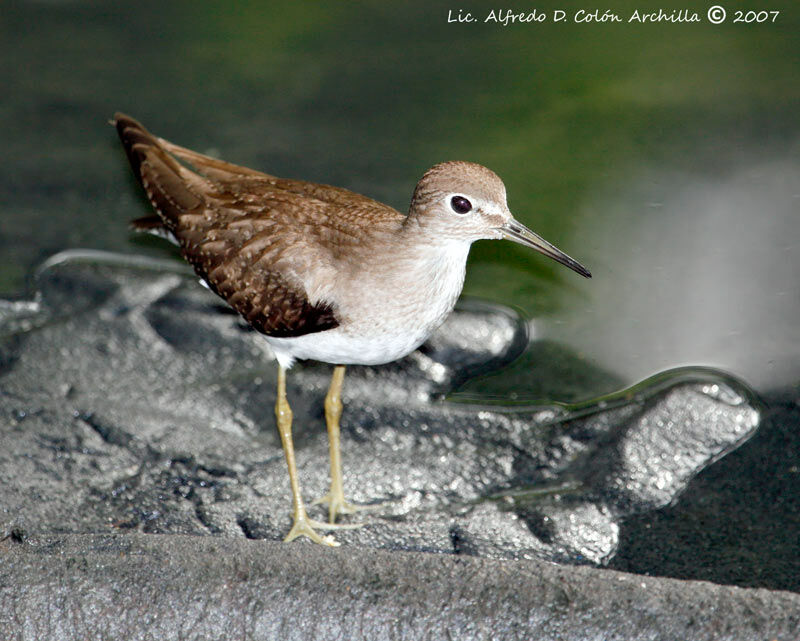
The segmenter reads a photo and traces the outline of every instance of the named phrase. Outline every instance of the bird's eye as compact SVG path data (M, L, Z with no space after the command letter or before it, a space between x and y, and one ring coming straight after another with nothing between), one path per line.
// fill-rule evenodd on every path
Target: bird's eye
M453 196L451 199L451 206L454 211L459 214L466 214L472 209L472 205L470 201L462 196Z

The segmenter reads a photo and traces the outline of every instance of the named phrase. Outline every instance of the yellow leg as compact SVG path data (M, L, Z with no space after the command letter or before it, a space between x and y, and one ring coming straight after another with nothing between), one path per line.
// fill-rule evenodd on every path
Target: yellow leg
M340 446L340 430L339 423L342 412L341 390L346 367L338 364L334 369L328 392L325 399L325 415L329 438L330 458L330 473L331 483L329 492L313 503L329 503L329 520L332 525L339 514L351 514L363 508L359 506L348 503L344 497L342 480Z
M309 519L307 515L299 488L291 430L292 418L292 411L286 398L285 383L285 370L279 365L277 397L275 411L278 428L289 472L293 502L293 526L284 541L288 542L300 536L305 536L317 543L333 546L340 545L329 535L323 537L316 532L314 527L326 528L326 524L316 522Z

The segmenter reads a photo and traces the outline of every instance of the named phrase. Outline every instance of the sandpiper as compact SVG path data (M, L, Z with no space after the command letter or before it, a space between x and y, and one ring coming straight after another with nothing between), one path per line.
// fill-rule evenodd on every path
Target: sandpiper
M587 269L514 219L507 206L505 185L495 173L480 165L463 161L439 163L427 171L417 184L407 216L371 198L340 188L298 180L284 179L211 158L150 134L138 121L118 112L113 119L129 160L157 215L134 220L135 229L165 236L180 246L181 253L211 290L227 301L252 327L264 334L278 361L276 419L289 472L293 504L293 524L285 541L304 536L318 543L337 545L332 535L322 536L316 531L336 528L336 518L360 508L344 500L339 443L340 393L346 364L379 365L399 359L420 346L450 313L462 289L470 244L478 239L508 239L534 249L589 278ZM307 515L298 482L291 431L292 413L285 393L285 373L297 359L311 359L335 365L324 407L330 446L330 490L320 501L329 505L329 523L313 521Z

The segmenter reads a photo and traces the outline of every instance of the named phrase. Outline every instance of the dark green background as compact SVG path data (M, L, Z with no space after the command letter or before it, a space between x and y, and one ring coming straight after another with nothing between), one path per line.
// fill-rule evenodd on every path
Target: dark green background
M687 3L702 18L700 24L553 24L553 9L610 8L626 18L633 9L670 8L654 2L617 2L600 5L548 2L509 8L546 12L547 23L502 25L482 21L495 6L476 3L236 3L195 2L54 2L6 3L0 13L0 126L4 161L0 181L0 293L19 294L32 267L59 249L85 247L163 255L163 247L131 238L126 221L146 212L107 121L116 109L128 111L165 138L276 174L347 186L405 210L416 180L432 163L463 158L489 165L506 180L511 208L518 218L586 264L596 275L590 283L526 249L499 242L480 242L473 249L464 293L515 306L532 319L532 334L571 345L589 367L616 374L561 398L568 401L605 392L676 365L709 365L728 370L762 390L789 386L800 380L800 355L794 321L800 302L795 275L800 274L798 172L800 13L795 2L725 3L729 21L717 27L706 20L707 3ZM736 7L781 10L775 24L732 24ZM447 24L448 11L462 9L479 19L475 24ZM467 392L506 394L489 379ZM547 390L517 391L522 398L536 398Z

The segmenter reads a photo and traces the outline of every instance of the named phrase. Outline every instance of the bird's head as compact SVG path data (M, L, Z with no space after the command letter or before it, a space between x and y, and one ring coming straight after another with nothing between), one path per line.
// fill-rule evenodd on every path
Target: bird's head
M592 276L585 267L520 223L513 216L507 206L505 185L495 173L482 165L461 161L439 163L426 172L417 184L409 212L409 222L415 222L433 238L445 241L451 240L469 242L481 239L508 239L533 249L559 262L587 278Z

